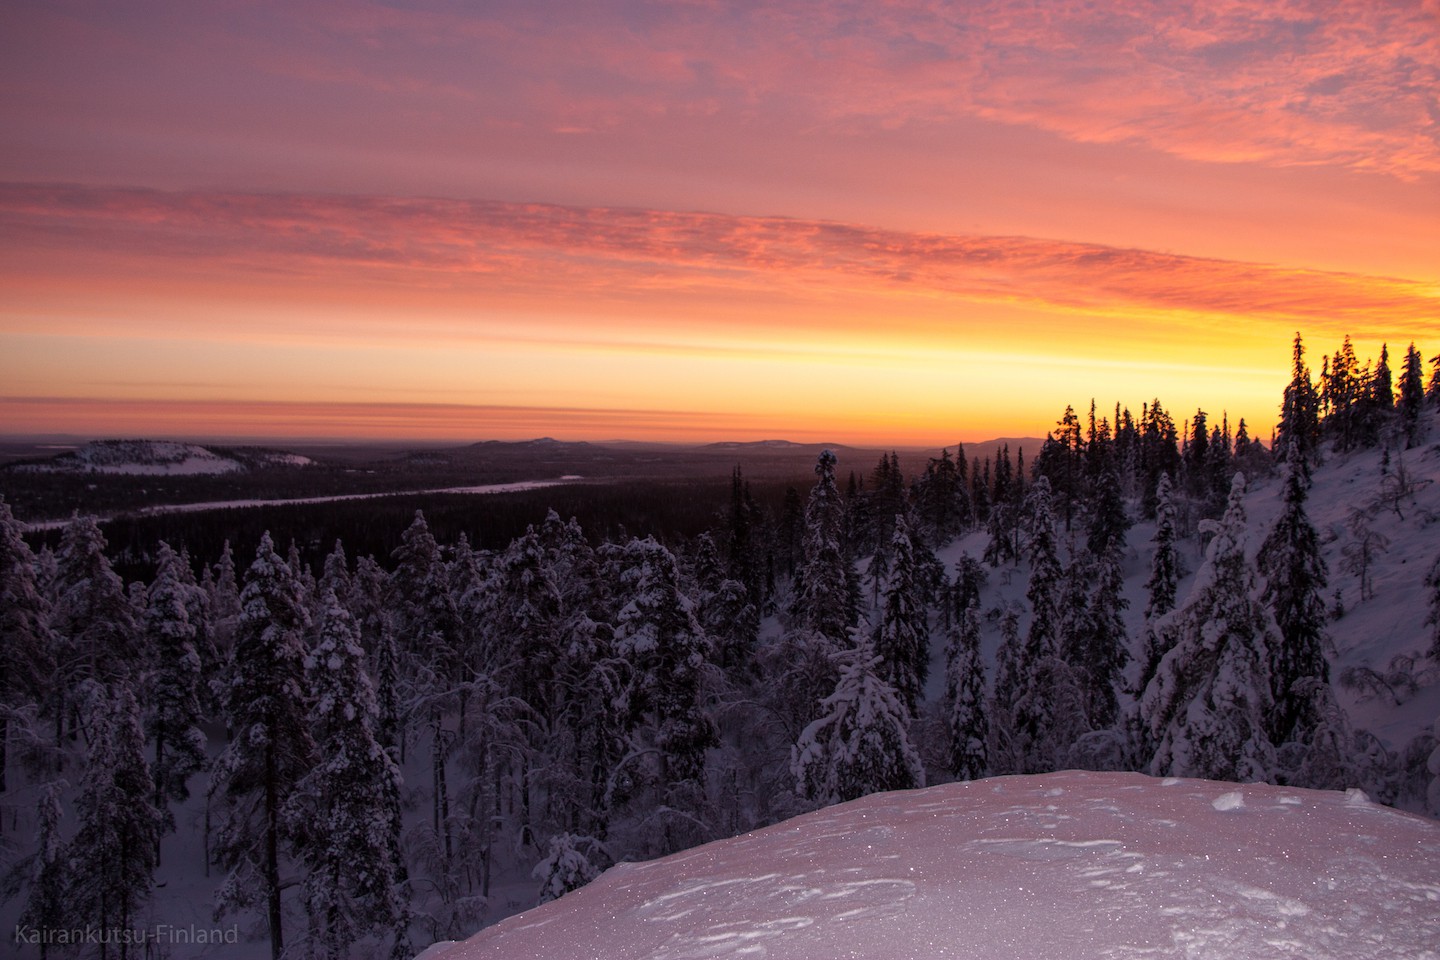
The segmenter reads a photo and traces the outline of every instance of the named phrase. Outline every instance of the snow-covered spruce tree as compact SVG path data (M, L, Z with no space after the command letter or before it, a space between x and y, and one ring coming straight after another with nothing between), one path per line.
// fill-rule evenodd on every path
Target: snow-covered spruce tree
M634 680L629 699L633 716L646 743L636 744L632 751L653 751L659 762L655 777L665 806L695 814L703 803L706 750L719 744L716 727L701 705L702 676L710 661L711 645L695 618L691 604L680 591L678 568L671 552L651 537L630 540L623 549L622 597L626 600L618 613L615 628L615 650L633 666ZM662 845L667 853L700 839L691 832L681 836L678 825L666 820Z
M617 618L600 584L597 556L574 517L563 523L552 510L541 529L546 579L556 599L558 657L555 664L556 710L545 752L547 765L546 790L549 801L548 824L572 835L605 839L609 830L609 775L625 754L625 740L630 731L627 699L631 665L615 653L613 621ZM723 584L737 584L735 580L722 580L722 593L734 598L734 592ZM589 848L599 864L604 862L598 847Z
M903 515L896 515L891 543L891 573L885 590L880 622L875 635L875 652L881 659L881 675L895 689L912 720L917 717L929 670L930 642L927 608L922 599L918 567L908 525Z
M792 751L791 767L800 795L821 807L878 792L923 787L925 770L909 739L907 713L895 691L878 673L880 660L867 640L862 640L858 646L834 654L839 662L839 680L835 691L823 701L821 716L806 727Z
M607 839L612 807L620 799L610 778L626 754L628 737L632 731L629 698L633 671L630 663L615 654L613 626L580 613L567 623L566 655L561 664L561 681L567 692L561 722L563 751L557 743L550 793L555 810L551 818L572 835Z
M1054 771L1065 749L1087 730L1083 699L1073 672L1060 655L1062 617L1059 607L1064 577L1057 551L1056 524L1052 511L1048 479L1042 476L1035 481L1026 498L1031 574L1026 595L1031 607L1031 618L1024 642L1011 666L1016 683L1011 709L1014 745L1022 774Z
M1122 675L1129 658L1128 636L1123 617L1128 602L1123 595L1124 579L1121 565L1123 541L1112 542L1091 567L1094 573L1093 594L1075 633L1075 641L1064 657L1081 689L1087 722L1092 731L1114 728L1119 718L1118 692L1122 684Z
M952 624L946 651L946 671L945 704L950 746L950 771L959 780L977 779L986 775L988 764L987 744L989 737L989 725L985 702L985 671L980 649L980 624L977 604L968 604Z
M212 770L211 793L225 804L214 857L230 873L218 898L221 912L264 899L273 960L279 960L284 950L281 871L282 851L293 839L280 817L283 800L314 767L316 754L310 726L309 701L304 675L305 635L309 627L308 600L290 568L276 553L267 531L245 578L235 642L234 668L225 691L225 706L234 737Z
M119 682L112 692L97 682L88 681L82 686L89 705L90 740L84 780L75 804L80 825L66 847L66 926L87 927L99 930L130 930L141 906L152 892L162 814L152 803L153 783L145 758L139 706L128 687ZM132 954L132 944L120 937L118 955L123 960ZM108 955L102 943L101 957Z
M1307 484L1295 450L1287 456L1283 509L1257 555L1257 567L1267 582L1261 598L1273 613L1278 630L1277 645L1270 653L1273 706L1269 735L1276 746L1292 741L1309 744L1317 726L1324 720L1324 702L1330 681L1328 662L1324 653L1325 642L1327 570L1315 530L1306 513Z
M203 583L196 578L194 563L187 549L178 551L177 580L181 597L189 624L195 630L194 647L199 660L200 669L197 693L202 717L218 717L221 711L213 689L213 682L224 667L220 635L211 610L211 582ZM206 581L213 581L213 576L209 568L201 565Z
M1423 430L1423 413L1425 398L1421 355L1412 341L1407 350L1398 387L1398 397L1395 405L1401 434L1405 439L1406 448L1412 448L1419 444Z
M354 578L350 572L348 559L342 541L337 539L331 552L324 561L321 576L317 584L313 619L318 622L325 611L327 593L333 593L339 602L349 610L352 604L352 593L354 589Z
M805 507L791 603L789 627L778 641L762 651L760 658L771 709L795 738L819 714L821 700L834 691L837 678L835 652L850 646L850 631L858 619L858 607L852 602L851 583L853 567L847 556L843 537L846 508L835 482L836 457L828 449L820 454L815 469L817 480ZM885 471L890 471L889 458L881 457Z
M391 553L396 565L390 577L391 606L396 622L396 634L403 662L417 668L426 666L434 673L433 684L443 685L450 680L459 654L457 619L454 600L449 581L449 572L422 512L417 510L414 519L403 535L401 544Z
M829 639L837 649L848 645L849 630L856 624L856 615L849 582L851 565L843 539L845 507L835 480L836 456L826 449L820 454L815 469L817 480L807 503L801 561L793 611L797 626L814 631Z
M988 542L982 558L993 567L998 567L1005 563L1019 560L1018 544L1021 512L1021 493L1023 477L1016 479L1007 444L995 458L993 489L987 522Z
M1000 640L996 653L994 680L992 694L988 703L989 733L986 752L989 763L989 770L992 775L1014 774L1022 771L1022 758L1019 752L1015 726L1014 707L1021 684L1021 677L1018 668L1022 660L1021 648L1023 644L1019 628L1019 611L1014 605L1001 611Z
M50 607L38 583L35 571L35 559L9 506L0 495L0 794L6 791L6 770L12 721L21 716L22 709L46 699L54 681L54 647L49 627Z
M398 562L390 578L391 607L402 675L412 694L408 711L402 713L399 739L403 763L407 740L407 727L421 721L430 733L432 828L443 862L442 870L448 872L453 853L449 777L449 756L457 735L445 722L450 707L458 702L466 658L449 569L422 513L419 509L392 556Z
M1102 557L1113 547L1123 552L1127 533L1132 524L1126 512L1120 477L1112 462L1107 461L1098 479L1087 526L1087 545L1093 556Z
M236 567L230 542L227 538L223 544L221 555L214 566L213 589L210 600L211 613L216 619L237 618L240 612L239 587Z
M1244 782L1272 780L1276 764L1275 747L1268 734L1273 701L1269 655L1278 643L1273 617L1257 596L1255 569L1245 555L1247 521L1243 503L1245 487L1244 475L1236 475L1222 520L1205 524L1214 534L1192 588L1184 603L1154 625L1168 649L1141 698L1140 716L1156 749L1149 765L1150 773Z
M66 712L73 712L78 707L69 697L86 678L103 682L128 681L142 669L142 635L137 614L120 577L116 575L105 552L108 545L95 519L76 515L64 529L57 557L58 565L52 625L57 641L57 670L53 690L57 739Z
M519 833L524 843L538 843L543 812L534 806L541 796L534 772L549 765L549 750L555 746L556 724L563 711L563 691L557 681L565 639L560 598L539 532L531 525L508 545L496 560L490 576L461 602L483 612L476 661L480 673L501 683L505 694L522 703L534 720L524 726L526 749L510 753L504 764L513 768L512 778L518 801Z
M696 590L695 603L697 619L714 644L717 662L730 673L737 676L753 666L754 650L760 623L759 612L743 582L726 576L712 537L707 533L697 538L695 545L694 573Z
M312 704L309 718L319 760L284 803L288 830L302 839L300 855L308 870L302 892L321 956L336 960L347 957L352 943L373 932L393 941L395 958L408 957L411 951L406 933L407 912L400 881L405 869L400 848L400 770L376 737L377 707L373 686L365 667L357 626L332 589L327 587L322 602L317 642L304 661Z
M967 553L962 553L956 564L955 577L950 590L951 619L958 619L966 609L972 606L979 607L981 600L981 592L988 578L983 566Z
M969 523L971 511L963 447L958 450L958 458L953 461L948 448L943 449L941 457L929 459L922 477L915 485L915 498L920 532L927 543L942 544L954 538Z
M205 737L200 728L202 717L200 699L201 661L195 647L196 629L189 619L181 557L163 540L158 549L156 575L148 590L145 628L153 654L154 669L149 678L148 732L154 744L154 804L162 813L164 831L174 831L176 822L168 804L189 798L188 779L206 766Z
M368 652L371 675L375 678L377 705L376 736L381 743L397 757L401 754L399 740L402 706L400 654L393 621L386 604L389 593L389 576L374 558L369 556L358 558L352 579L355 601L354 614L361 633L361 644Z
M1062 616L1059 606L1063 590L1063 571L1059 560L1055 520L1053 515L1048 480L1040 476L1031 488L1026 503L1028 527L1030 532L1029 551L1031 570L1026 596L1030 605L1032 616L1022 656L1029 664L1057 654Z
M220 557L209 569L211 576L207 581L206 605L208 624L209 647L214 649L214 658L207 663L202 653L202 668L205 686L202 692L202 702L209 714L223 713L223 690L228 683L228 675L233 663L234 637L240 614L239 588L232 549L229 540L225 540Z
M750 493L749 483L743 479L740 465L735 465L732 474L731 499L726 528L728 535L726 539L726 578L741 584L745 593L745 598L758 612L766 601L764 566L760 545L757 541L756 528L760 520L760 510Z
M61 784L52 782L43 789L37 804L38 846L28 865L28 894L16 927L29 930L51 930L64 929L71 918L71 906L66 899L66 858L59 823L62 814L60 800ZM43 938L38 948L41 960L47 960L50 944Z
M1069 549L1070 559L1063 569L1063 573L1058 589L1060 594L1053 605L1057 619L1055 648L1059 657L1069 664L1078 664L1084 661L1092 590L1098 575L1096 559L1086 550L1076 547L1072 541Z
M542 881L537 903L542 904L559 898L565 894L584 886L599 876L601 871L592 860L592 853L600 846L594 838L586 836L576 836L567 832L552 836L548 842L547 855L533 870L532 876Z
M1183 574L1182 563L1176 544L1176 512L1171 482L1168 473L1162 473L1156 489L1156 532L1153 540L1154 548L1146 588L1148 599L1145 611L1145 633L1144 654L1138 688L1143 691L1153 677L1160 661L1169 648L1165 646L1166 638L1157 632L1156 624L1174 609L1177 597L1178 583Z

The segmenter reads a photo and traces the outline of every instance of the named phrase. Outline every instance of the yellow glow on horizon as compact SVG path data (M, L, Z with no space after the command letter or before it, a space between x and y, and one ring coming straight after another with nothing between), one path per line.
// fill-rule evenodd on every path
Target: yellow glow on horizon
M0 188L0 203L41 224L27 246L23 230L0 247L0 368L11 403L6 419L12 432L44 432L78 408L40 403L67 398L125 402L122 407L94 406L94 415L126 433L206 433L205 425L176 403L212 404L219 428L273 411L275 431L317 430L314 418L328 409L340 434L380 430L473 440L575 431L576 438L725 439L800 438L907 445L1045 434L1067 406L1132 407L1158 397L1179 420L1199 409L1245 418L1252 436L1268 437L1288 375L1291 338L1300 328L1318 361L1362 315L1380 317L1355 333L1361 353L1434 331L1437 284L1401 278L1338 274L1018 237L910 234L831 222L507 204L445 205L430 201L213 195L91 191L89 205L68 206L46 189ZM178 252L192 229L217 237L204 257ZM62 248L44 249L53 230L70 230ZM412 413L420 408L450 411L434 421Z

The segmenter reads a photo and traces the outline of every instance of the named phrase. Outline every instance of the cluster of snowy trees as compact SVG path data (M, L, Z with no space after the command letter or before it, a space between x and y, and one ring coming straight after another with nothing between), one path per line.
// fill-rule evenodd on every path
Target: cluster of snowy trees
M1294 374L1271 449L1201 411L1178 426L1158 401L1084 423L1068 408L1029 465L1006 448L975 465L946 449L908 483L894 454L841 488L834 454L822 453L807 497L794 490L779 517L757 508L738 469L713 531L681 545L628 535L598 544L554 513L499 550L437 541L419 512L391 557L350 559L339 542L318 572L264 535L245 569L228 548L211 563L159 543L151 582L126 585L113 571L98 523L76 516L56 549L34 552L0 498L0 773L9 803L28 795L39 840L11 858L11 886L24 900L23 923L127 926L148 899L167 835L201 830L218 912L255 918L274 948L340 958L361 940L406 954L412 940L464 936L487 918L499 878L531 871L541 899L563 895L619 860L648 858L773 822L812 807L936 780L1081 767L1328 787L1375 784L1396 761L1350 726L1332 690L1327 658L1328 572L1306 506L1311 472L1324 452L1380 443L1401 453L1424 440L1425 406L1440 403L1440 357L1425 391L1412 346L1393 401L1386 358L1360 369L1347 342L1313 386L1297 337ZM1129 536L1137 519L1153 520L1143 618L1126 617L1125 563L1140 554ZM1246 481L1278 471L1284 508L1270 530L1252 530L1245 513ZM1430 575L1430 657L1440 663L1440 557ZM1024 576L1024 597L986 605L989 582ZM1182 597L1184 541L1204 540L1204 560ZM954 550L936 558L960 537L981 557Z

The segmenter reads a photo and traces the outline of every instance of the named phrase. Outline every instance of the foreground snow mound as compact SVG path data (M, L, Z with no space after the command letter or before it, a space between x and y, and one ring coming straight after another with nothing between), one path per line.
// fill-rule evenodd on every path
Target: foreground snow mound
M433 960L681 960L718 957L895 960L953 958L1225 958L1440 960L1440 824L1370 803L1363 795L1191 780L1156 780L1137 774L1067 772L1040 776L999 778L868 797L648 863L618 865L585 888L488 928L467 942L435 951Z

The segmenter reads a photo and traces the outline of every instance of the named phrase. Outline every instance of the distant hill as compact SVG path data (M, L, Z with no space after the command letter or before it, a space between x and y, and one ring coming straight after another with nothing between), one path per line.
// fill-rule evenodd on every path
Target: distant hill
M5 469L31 473L101 474L139 476L202 476L235 473L275 466L293 467L308 466L313 461L299 454L255 448L222 448L178 441L134 439L94 441L47 459L29 460L8 465Z

